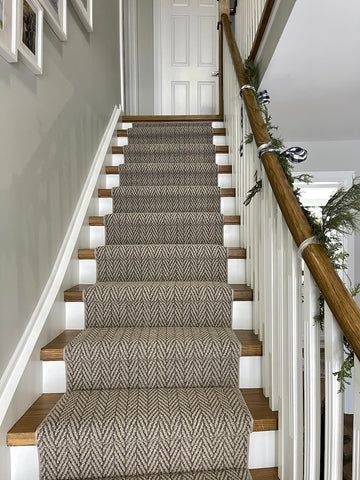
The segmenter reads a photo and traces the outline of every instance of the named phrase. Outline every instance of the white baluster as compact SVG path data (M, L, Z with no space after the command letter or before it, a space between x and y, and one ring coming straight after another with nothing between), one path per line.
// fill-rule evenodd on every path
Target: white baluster
M325 471L324 480L341 480L343 472L343 432L344 428L343 407L343 394L339 393L339 383L333 373L340 370L344 358L343 351L343 334L326 303L325 305L325 318L324 322L325 344Z
M359 360L355 356L353 373L354 401L354 406L353 429L353 443L352 466L352 479L360 479L360 364Z
M316 322L314 318L318 313L318 300L319 294L314 281L307 266L304 264L304 288L303 292L304 298L303 310L304 332L304 427L305 431L304 439L305 443L304 448L304 480L318 480L320 475L320 459L321 453L320 449L321 431L321 400L320 377L320 327Z
M290 323L289 339L290 355L290 400L291 404L290 409L290 433L292 440L292 450L291 455L293 459L292 472L291 478L295 480L301 480L303 473L303 383L302 360L302 351L303 325L300 314L301 302L301 265L297 253L297 249L289 229L288 231L289 253L288 264L289 262L288 305L288 320Z

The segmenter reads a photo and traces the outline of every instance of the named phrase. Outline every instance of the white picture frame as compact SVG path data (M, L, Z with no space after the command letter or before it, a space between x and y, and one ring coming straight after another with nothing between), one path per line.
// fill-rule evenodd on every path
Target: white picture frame
M67 0L57 0L58 6L58 12L55 8L52 0L39 0L44 10L45 15L45 19L54 32L61 41L67 41Z
M42 7L38 0L19 0L18 30L19 34L18 45L19 56L27 67L36 75L41 75L43 71L43 30L44 12ZM23 42L23 17L24 13L23 9L24 3L25 1L35 13L36 17L36 35L34 48L34 52Z
M71 0L74 7L82 22L86 29L89 33L93 32L93 0ZM86 6L84 5L84 1L86 2Z
M18 39L18 28L17 19L18 11L17 4L18 0L0 0L0 20L2 23L0 30L0 54L4 59L10 63L16 62L18 59L17 43Z

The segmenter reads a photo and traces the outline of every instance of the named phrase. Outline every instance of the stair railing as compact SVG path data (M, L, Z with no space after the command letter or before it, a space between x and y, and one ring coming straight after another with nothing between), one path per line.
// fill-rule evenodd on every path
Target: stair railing
M344 359L343 334L347 337L356 355L353 382L354 425L353 430L353 478L360 478L360 355L360 311L329 259L324 248L310 240L314 234L284 174L276 153L265 151L259 159L258 149L270 142L270 136L259 108L255 92L245 88L240 96L240 88L249 83L228 16L220 7L222 30L224 34L223 51L224 114L229 142L229 153L233 168L233 181L236 188L238 213L241 217L241 245L247 249L247 282L254 290L254 303L253 328L263 342L263 387L272 409L279 411L278 454L279 478L283 480L342 480L343 473L344 394L339 393L339 384L333 373L339 370ZM319 290L325 299L325 318L322 332L314 318L318 312ZM258 179L262 179L262 190L253 199L249 206L243 206L247 193ZM254 134L253 144L243 144L244 132ZM324 352L324 364L322 367L322 352ZM325 340L321 346L321 335Z

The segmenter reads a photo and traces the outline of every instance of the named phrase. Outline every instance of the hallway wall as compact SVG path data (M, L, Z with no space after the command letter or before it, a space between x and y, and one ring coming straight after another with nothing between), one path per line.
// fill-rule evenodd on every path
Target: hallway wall
M68 1L68 42L61 43L45 23L44 28L44 74L36 78L23 63L8 64L0 56L0 157L1 165L0 188L0 227L1 231L0 274L0 379L39 299L63 240L90 166L115 104L119 104L119 0L106 0L106 9L100 1L94 1L94 33L88 34Z

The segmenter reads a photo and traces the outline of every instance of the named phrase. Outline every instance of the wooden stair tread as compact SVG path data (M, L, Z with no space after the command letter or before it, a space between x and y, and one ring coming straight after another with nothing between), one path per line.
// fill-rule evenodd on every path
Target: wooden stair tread
M15 425L11 429L7 435L7 446L32 446L36 445L36 432L37 428L57 402L62 396L62 394L43 394L36 401L25 413ZM261 389L241 389L245 401L254 420L253 431L268 431L277 430L277 414L271 411L268 404L268 400L264 396Z
M240 225L240 216L236 215L223 215L224 225ZM92 226L104 226L104 217L102 216L90 216L89 219L89 225Z
M233 290L233 300L236 301L253 301L253 293L252 288L244 284L230 284L230 286Z
M223 146L215 146L215 152L221 154L225 154L229 153L229 147L225 145ZM112 146L112 154L123 154L124 152L124 147L122 146Z
M190 121L216 121L220 122L223 121L223 117L220 115L123 115L119 120L119 122L129 123L152 122L168 122L175 121L173 122Z
M41 349L40 356L41 361L60 361L64 360L64 350L65 346L71 342L82 330L65 330L53 340Z
M278 416L277 412L273 412L270 408L268 399L263 395L262 389L241 389L242 394L252 416L254 420L254 426L253 431L272 431L278 429Z
M227 250L228 255L228 259L246 259L246 249L238 247L228 247ZM95 249L85 248L83 249L79 249L78 252L78 259L83 260L94 260L95 258Z
M220 196L223 197L235 197L235 188L220 188ZM98 197L101 198L111 198L112 196L112 189L98 189Z
M256 469L250 470L250 473L252 480L278 480L278 468L274 467L275 468L268 468Z
M34 446L36 443L36 431L38 427L58 401L62 396L62 394L42 394L35 402L12 428L7 435L7 446Z
M246 285L238 284L232 284L230 285L233 290L233 301L253 301L253 292L251 288ZM90 284L79 284L65 291L64 292L64 302L82 302L83 300L82 296L83 292Z
M64 361L64 349L82 330L66 330L41 349L40 358L43 361ZM262 345L255 334L249 330L236 330L234 331L241 344L241 356L262 356Z
M212 130L212 134L215 136L225 136L226 134L226 129L224 128L213 128ZM121 130L117 130L117 137L127 137L128 135L128 130L126 129L119 129Z
M251 330L234 330L234 332L241 344L241 356L262 356L262 343L259 339L257 335Z
M121 173L121 169L122 165L117 165L113 166L111 165L105 167L105 173L108 175L116 175L120 173ZM232 172L232 166L230 165L217 165L218 174L231 174Z

